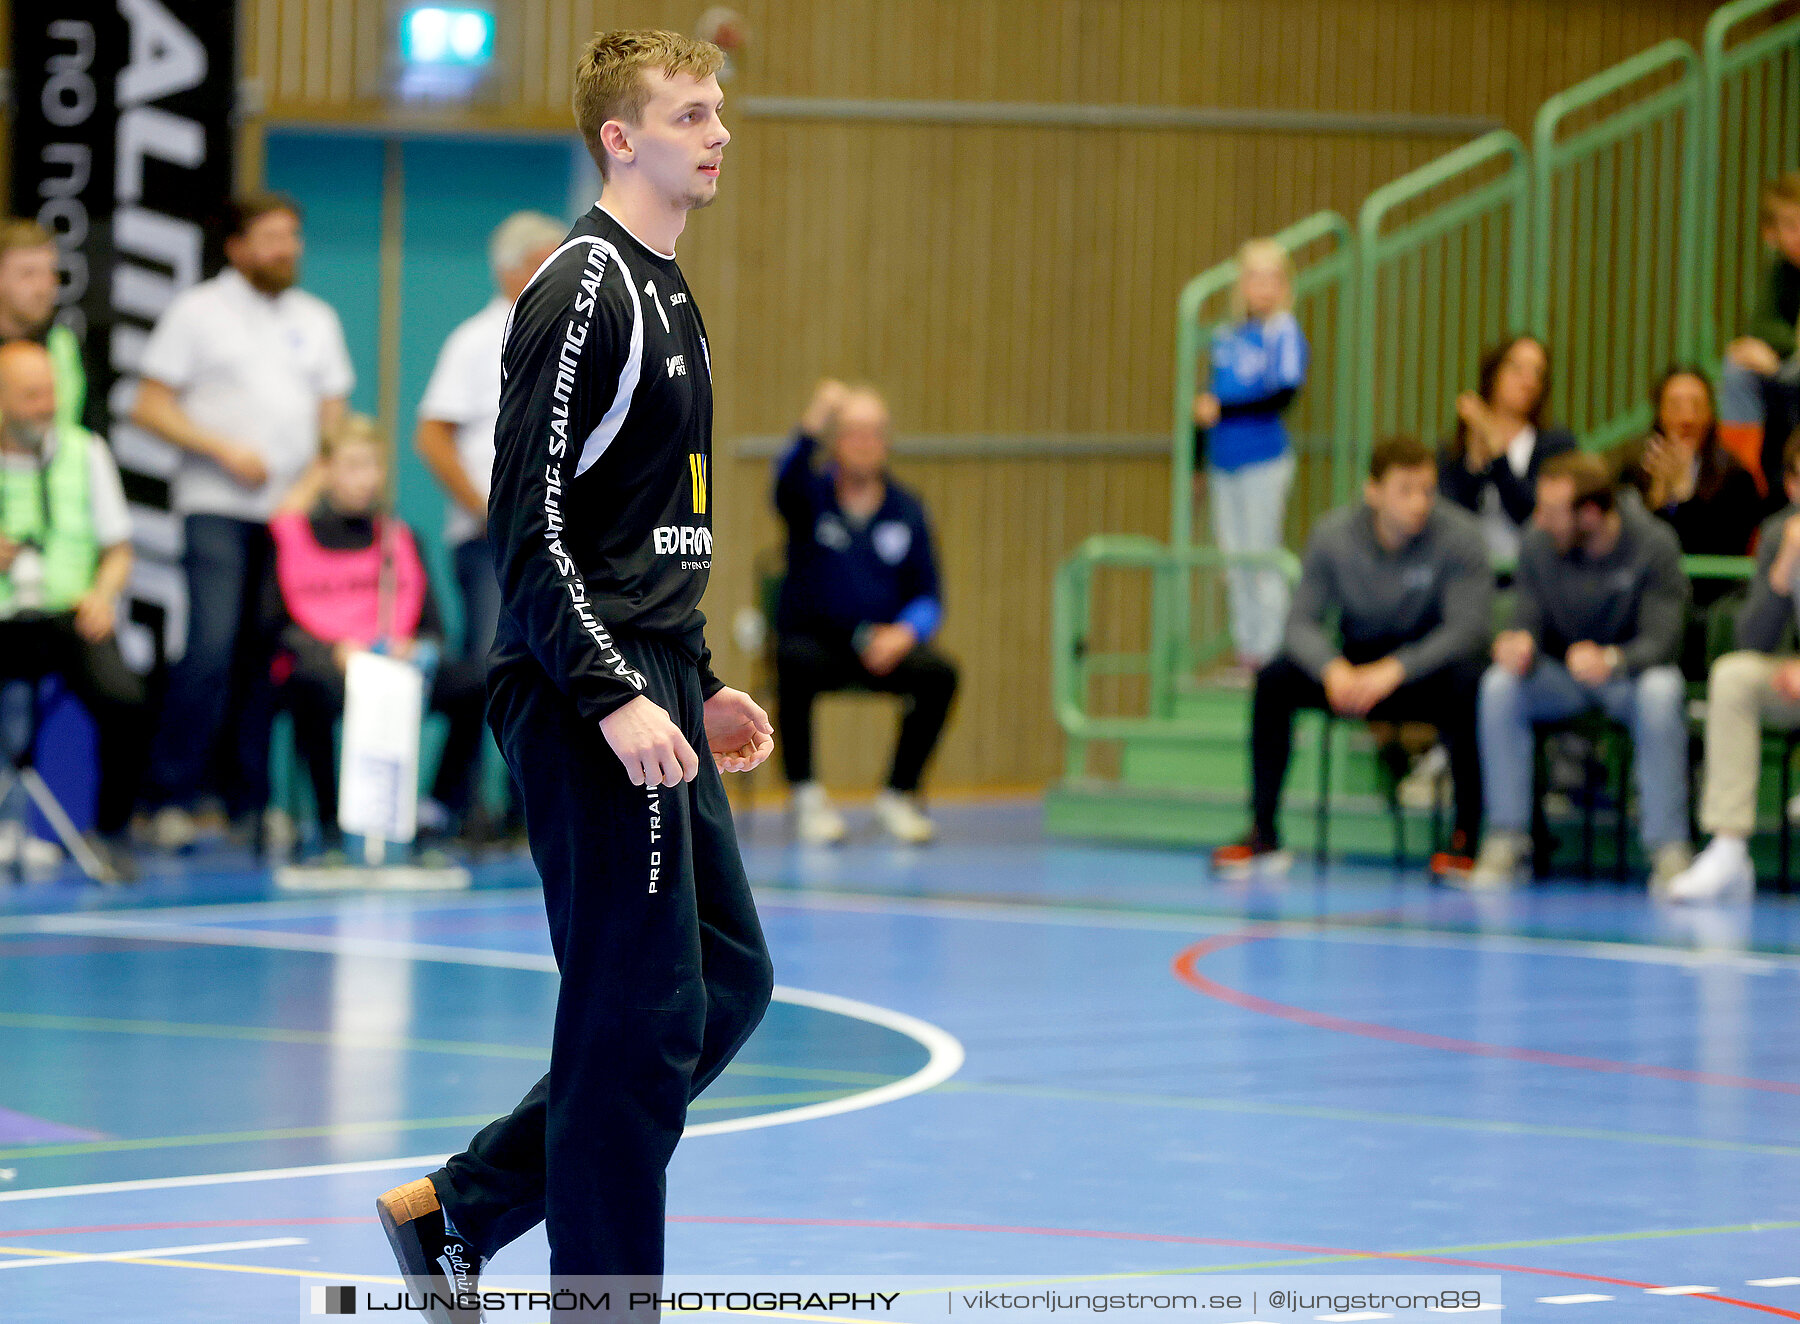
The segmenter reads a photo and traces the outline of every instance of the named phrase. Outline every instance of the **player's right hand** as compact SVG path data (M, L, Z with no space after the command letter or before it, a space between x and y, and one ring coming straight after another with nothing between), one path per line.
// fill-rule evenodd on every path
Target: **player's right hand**
M673 786L693 779L699 772L698 757L688 741L664 710L646 696L638 695L600 721L603 736L624 765L633 786Z

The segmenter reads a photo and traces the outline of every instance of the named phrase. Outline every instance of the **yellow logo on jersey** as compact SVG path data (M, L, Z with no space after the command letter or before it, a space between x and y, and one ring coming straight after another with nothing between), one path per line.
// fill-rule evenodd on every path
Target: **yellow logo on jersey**
M693 512L697 515L705 514L707 509L707 456L698 453L689 455L689 461Z

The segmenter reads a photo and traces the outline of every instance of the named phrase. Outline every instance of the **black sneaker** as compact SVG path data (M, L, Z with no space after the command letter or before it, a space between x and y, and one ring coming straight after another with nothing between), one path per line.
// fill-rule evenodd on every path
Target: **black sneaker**
M409 1296L432 1324L480 1324L481 1312L478 1304L479 1276L487 1261L446 1219L432 1181L426 1177L387 1191L377 1199L378 1216L401 1269ZM459 1308L467 1300L472 1308Z

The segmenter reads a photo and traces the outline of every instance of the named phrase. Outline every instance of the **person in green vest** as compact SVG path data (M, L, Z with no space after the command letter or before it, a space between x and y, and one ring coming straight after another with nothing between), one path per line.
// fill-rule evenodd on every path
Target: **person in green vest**
M99 792L96 832L89 837L112 882L134 876L126 832L148 753L144 686L124 661L116 636L117 611L131 573L130 519L118 470L104 441L74 424L58 421L54 367L48 350L29 339L0 345L0 682L58 675L86 707L98 730Z
M70 327L54 322L60 286L57 265L57 248L52 233L35 221L23 219L0 220L0 344L20 340L33 341L47 349L54 371L58 423L80 424L85 406L86 380L79 341Z

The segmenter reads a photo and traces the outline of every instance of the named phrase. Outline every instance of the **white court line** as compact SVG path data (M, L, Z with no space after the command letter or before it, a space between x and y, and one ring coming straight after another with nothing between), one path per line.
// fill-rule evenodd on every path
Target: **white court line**
M1800 1286L1800 1277L1788 1276L1751 1280L1747 1280L1746 1285L1762 1287Z
M448 1153L411 1157L224 1173L130 1180L0 1192L0 1203L84 1195L94 1195L147 1190L185 1188L415 1168L430 1170L441 1165L450 1157Z
M136 1250L68 1255L42 1256L0 1262L0 1270L58 1266L107 1261L125 1261L193 1254L303 1245L308 1243L306 1238L285 1237L259 1240L140 1249Z
M689 1125L683 1137L734 1133L825 1118L877 1106L929 1090L953 1076L965 1062L965 1049L953 1035L937 1026L898 1011L838 995L776 985L773 1000L879 1025L911 1038L926 1049L929 1057L921 1068L905 1078L840 1098L783 1110ZM263 948L509 968L557 973L552 956L372 939L218 929L73 915L52 931L128 936L145 940ZM441 1164L448 1155L425 1157L0 1192L0 1202L78 1195L326 1175L422 1166L431 1169Z
M1665 1296L1687 1296L1711 1293L1716 1293L1719 1289L1715 1286L1688 1285L1647 1288L1646 1294Z
M1598 1294L1573 1294L1569 1295L1536 1298L1538 1302L1546 1304L1567 1305L1601 1302L1614 1300L1614 1296Z
M765 906L1158 932L1219 933L1250 926L1278 935L1326 940L1530 954L1562 954L1608 960L1708 969L1729 968L1755 973L1800 969L1800 954L1703 949L1589 939L1495 935L1431 929L1396 929L1378 925L1322 923L1313 919L1254 919L1244 916L1190 914L1176 911L1130 910L941 898L912 898L865 893L774 888L761 891L758 902ZM338 917L348 913L313 901L273 901L156 908L147 907L91 914L0 918L0 931L71 933L70 921L137 923L171 930L180 926L127 917L164 914L199 920ZM356 906L349 915L434 909L453 911L524 907L540 895L535 888L519 887L472 894L445 893L439 896L385 895L363 899L379 909ZM316 950L295 942L294 950Z

